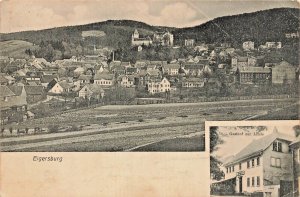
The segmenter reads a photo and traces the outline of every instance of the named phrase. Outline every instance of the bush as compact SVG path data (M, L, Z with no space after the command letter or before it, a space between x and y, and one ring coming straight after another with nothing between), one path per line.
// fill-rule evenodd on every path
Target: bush
M138 122L144 122L144 119L139 119Z
M59 125L50 125L49 127L48 125L48 129L50 133L53 133L58 132L59 127L57 126Z

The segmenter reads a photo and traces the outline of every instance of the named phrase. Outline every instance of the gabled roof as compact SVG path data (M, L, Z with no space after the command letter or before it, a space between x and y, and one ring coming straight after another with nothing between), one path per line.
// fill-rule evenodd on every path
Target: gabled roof
M180 67L181 66L177 63L173 63L171 64L167 64L162 66L166 69L179 69Z
M79 80L91 80L92 78L92 76L90 75L80 75L78 79Z
M26 96L25 92L23 95L23 87L21 92L22 93L18 96L13 93L8 87L4 86L0 86L0 92L1 96L6 95L6 96L10 95L8 99L6 100L0 99L0 108L2 109L6 109L15 106L20 106L27 105Z
M240 69L239 67L239 72L244 73L271 73L271 70L269 68L259 67L241 67Z
M99 73L94 76L94 80L99 80L103 79L108 80L113 80L114 79L114 75L113 74L103 73Z
M15 93L12 91L6 86L0 85L0 93L1 97L4 97L15 96Z
M86 87L91 91L96 94L99 94L104 93L103 87L102 89L101 86L100 86L96 84L88 84L84 86L81 90L85 88Z
M65 81L61 81L57 83L64 89L72 88L74 85L69 83Z
M42 95L44 92L44 87L39 85L35 86L24 86L25 90L28 96L29 95Z
M0 83L8 83L9 80L2 75L0 75Z
M9 85L11 86L6 86L17 96L21 95L23 87L21 86L13 85Z
M292 142L295 138L291 136L281 133L278 132L276 128L274 128L274 131L270 134L253 141L249 144L232 158L225 163L225 165L226 165L238 162L242 160L255 155L265 150L277 139L286 140L284 141Z

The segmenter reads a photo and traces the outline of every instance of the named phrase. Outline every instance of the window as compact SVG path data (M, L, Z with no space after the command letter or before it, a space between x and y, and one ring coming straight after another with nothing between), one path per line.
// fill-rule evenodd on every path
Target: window
M233 165L232 168L233 173L235 170Z
M271 166L274 167L281 167L281 160L282 159L278 158L271 157Z
M229 167L229 173L231 173L231 167Z
M240 162L239 164L239 170L243 169L242 168L242 164Z
M247 178L247 187L250 187L250 178Z
M260 186L260 178L261 177L257 176L257 186Z
M257 160L257 166L261 165L260 164L260 157L258 157Z
M247 168L250 168L250 161L247 161Z
M256 160L252 159L252 167L256 166L255 165L255 161Z
M252 177L252 187L256 186L255 185L255 177Z
M273 151L282 152L282 143L277 141L273 142Z
M228 173L228 166L226 169L226 173Z

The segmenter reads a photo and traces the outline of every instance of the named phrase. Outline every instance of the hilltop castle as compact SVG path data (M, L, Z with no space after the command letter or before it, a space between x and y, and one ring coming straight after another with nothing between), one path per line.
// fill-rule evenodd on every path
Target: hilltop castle
M174 38L173 34L167 31L165 32L155 32L153 36L153 39L150 38L150 36L144 37L145 38L140 37L139 33L136 28L134 32L132 35L132 46L137 46L144 45L148 46L153 44L156 45L169 46L173 46L173 42Z

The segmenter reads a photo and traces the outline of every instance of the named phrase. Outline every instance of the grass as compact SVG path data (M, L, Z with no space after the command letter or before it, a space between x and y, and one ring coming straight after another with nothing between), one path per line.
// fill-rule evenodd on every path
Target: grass
M34 46L32 43L20 40L9 40L11 41L6 41L0 42L0 54L4 56L9 56L15 58L28 58L28 55L24 53L26 49L31 49L33 50L37 48L37 46Z
M205 141L203 135L189 138L178 138L166 140L152 144L138 148L132 151L145 152L158 152L156 151L163 152L182 152L189 151L187 152L198 151L204 151L205 149Z

